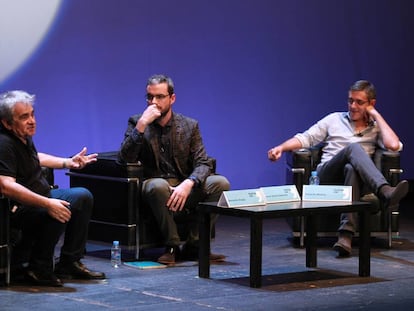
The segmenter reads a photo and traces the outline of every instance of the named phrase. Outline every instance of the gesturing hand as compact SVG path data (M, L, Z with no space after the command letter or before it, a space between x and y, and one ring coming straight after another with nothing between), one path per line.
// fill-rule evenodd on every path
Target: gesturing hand
M68 167L71 168L80 169L84 167L90 163L98 161L97 160L97 158L98 154L96 153L88 155L86 155L87 149L85 146L80 152L71 158L69 160Z
M275 161L279 160L282 155L282 148L278 147L274 147L268 151L268 159L271 161Z

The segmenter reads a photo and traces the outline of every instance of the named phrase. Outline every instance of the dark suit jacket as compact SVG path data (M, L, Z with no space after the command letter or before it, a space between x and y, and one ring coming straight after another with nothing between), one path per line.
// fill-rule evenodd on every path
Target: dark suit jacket
M204 182L208 175L212 174L213 168L213 163L212 159L208 157L204 146L202 140L197 120L173 112L172 121L172 152L174 161L180 175L179 177L182 181L191 175L195 177L200 184ZM161 173L159 163L159 145L156 132L153 124L147 126L143 135L138 133L135 127L137 122L141 115L132 115L128 121L128 126L121 147L119 154L121 161L128 162L141 162L144 168L144 178L159 177Z

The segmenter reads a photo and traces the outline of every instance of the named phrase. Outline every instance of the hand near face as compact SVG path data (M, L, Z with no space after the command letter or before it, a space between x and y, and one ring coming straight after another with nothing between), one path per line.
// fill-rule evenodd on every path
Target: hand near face
M375 109L374 104L368 104L368 105L365 110L366 118L367 121L371 120L369 119L374 119L375 121L377 114L378 116L378 111Z
M146 125L148 125L155 121L155 120L161 116L161 112L156 105L152 104L153 105L148 105L148 106L143 113L140 120L141 121Z

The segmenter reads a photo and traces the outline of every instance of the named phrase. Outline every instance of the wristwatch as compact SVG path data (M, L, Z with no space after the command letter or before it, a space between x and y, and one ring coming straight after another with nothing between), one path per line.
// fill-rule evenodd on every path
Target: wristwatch
M195 176L192 175L188 177L188 179L193 181L194 183L193 187L197 187L199 185L199 181L198 180Z

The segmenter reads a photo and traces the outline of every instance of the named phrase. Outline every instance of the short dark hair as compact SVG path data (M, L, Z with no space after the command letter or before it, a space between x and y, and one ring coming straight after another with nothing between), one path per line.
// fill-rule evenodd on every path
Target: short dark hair
M165 75L161 74L155 74L150 77L147 82L147 86L150 85L158 84L162 83L166 83L168 87L168 91L169 95L175 94L174 93L174 84L171 78Z
M376 93L375 86L370 82L366 80L358 80L352 85L351 86L349 91L363 91L367 94L368 100L376 99Z

